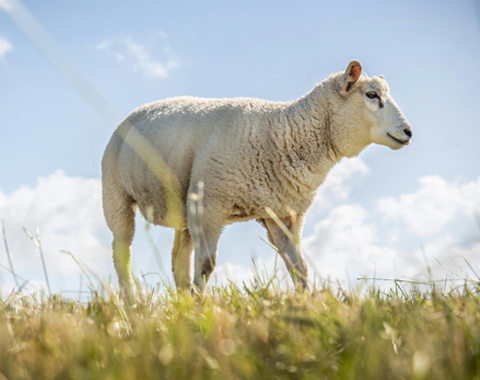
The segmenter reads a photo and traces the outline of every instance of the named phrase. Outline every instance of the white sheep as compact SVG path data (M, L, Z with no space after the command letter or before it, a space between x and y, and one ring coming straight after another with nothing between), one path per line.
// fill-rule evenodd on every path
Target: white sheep
M135 109L116 130L106 148L102 163L103 177L103 202L106 221L113 234L113 257L122 293L128 297L134 295L131 271L131 245L134 233L134 218L136 205L148 220L157 225L176 228L172 257L172 268L177 289L190 289L192 283L202 290L215 267L217 255L217 243L223 229L227 224L255 219L266 228L270 242L277 248L293 278L308 288L306 264L299 244L306 213L318 189L333 166L343 158L355 156L373 142L397 150L410 143L412 132L409 124L389 93L389 88L383 76L362 76L362 64L357 60L352 60L345 71L332 75L317 85L310 93L293 102L276 102L251 98L207 99L188 97L171 98L151 103ZM198 183L203 183L202 213L195 212L199 206L190 194L198 192ZM195 268L193 274L192 261L195 242Z

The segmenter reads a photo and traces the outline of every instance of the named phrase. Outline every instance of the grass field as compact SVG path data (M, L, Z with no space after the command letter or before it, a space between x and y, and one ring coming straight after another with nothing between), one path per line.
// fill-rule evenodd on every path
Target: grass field
M0 379L302 379L480 379L480 298L477 287L461 287L446 293L432 286L429 291L406 290L398 284L387 293L372 287L362 292L328 288L316 289L310 294L282 289L276 285L254 282L240 290L235 286L212 288L202 296L178 295L173 291L159 292L144 288L141 292L141 299L131 307L121 304L112 291L103 296L93 291L89 301L81 303L56 296L14 294L0 302Z

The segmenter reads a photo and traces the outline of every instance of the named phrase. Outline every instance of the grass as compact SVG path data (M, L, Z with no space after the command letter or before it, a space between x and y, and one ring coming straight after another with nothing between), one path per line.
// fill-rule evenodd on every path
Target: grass
M179 294L172 290L158 292L144 288L137 304L131 307L121 306L113 294L103 297L93 291L88 302L81 303L56 296L14 294L0 302L0 379L276 379L480 379L480 299L478 288L466 286L447 293L434 288L422 293L417 290L383 292L373 287L365 292L336 290L329 288L316 289L310 294L282 289L274 284L265 285L257 281L241 289L234 286L212 288L202 296Z

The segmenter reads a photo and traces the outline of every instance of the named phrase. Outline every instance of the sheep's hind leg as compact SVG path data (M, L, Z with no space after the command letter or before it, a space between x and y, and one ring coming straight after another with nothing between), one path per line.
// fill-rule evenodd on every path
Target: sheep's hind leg
M302 215L296 215L283 218L280 218L281 221L290 232L292 236L287 236L280 226L272 219L268 219L260 220L261 224L267 229L269 241L278 249L280 255L283 259L289 272L294 282L301 285L305 290L309 290L308 277L308 272L306 263L300 247L300 239L303 228L305 217Z
M175 233L175 238L172 253L172 269L176 285L177 291L186 289L189 290L191 286L193 279L192 267L193 245L192 238L188 229L177 229Z
M112 246L114 263L118 278L121 295L128 300L133 300L134 296L133 278L131 272L131 244L133 239L135 226L134 220L135 214L134 208L135 203L132 197L123 190L115 187L106 188L104 183L104 210L107 223L114 236Z

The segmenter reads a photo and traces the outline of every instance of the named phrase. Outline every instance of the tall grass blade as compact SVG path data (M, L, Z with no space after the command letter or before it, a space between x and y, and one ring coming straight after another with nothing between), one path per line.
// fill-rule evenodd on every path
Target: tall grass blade
M278 226L291 242L295 242L296 243L298 239L297 239L285 225L276 214L270 207L266 207L265 210L270 217Z
M15 273L9 249L7 238L6 236L5 225L4 221L2 219L2 227L3 239L6 252L8 259L9 264L11 273L12 273L15 283L18 289L20 288L16 273Z
M40 233L38 227L36 229L36 239L24 226L23 229L24 231L27 235L37 247L39 250L40 255L45 278L49 295L50 297L52 294L51 289L49 281L48 274L46 266L43 252L41 244Z

